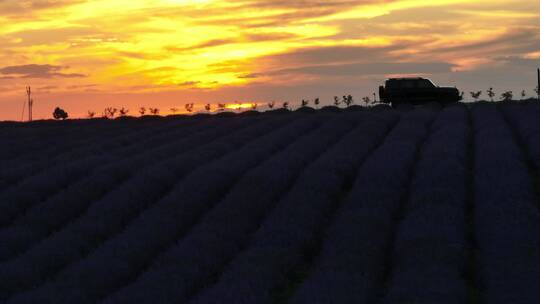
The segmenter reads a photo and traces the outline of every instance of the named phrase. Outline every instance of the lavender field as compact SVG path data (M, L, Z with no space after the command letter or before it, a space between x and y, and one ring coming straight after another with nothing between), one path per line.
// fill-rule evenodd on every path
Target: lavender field
M511 102L404 109L386 107L287 111L182 117L18 123L0 123L0 303L295 303L536 303L540 297L540 146L540 104Z

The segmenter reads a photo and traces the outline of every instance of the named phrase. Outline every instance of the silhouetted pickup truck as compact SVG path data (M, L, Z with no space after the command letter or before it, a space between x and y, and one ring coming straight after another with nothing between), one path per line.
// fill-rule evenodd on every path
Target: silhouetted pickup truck
M386 80L385 86L379 86L379 95L382 103L389 103L394 107L400 104L409 104L418 105L433 102L446 104L460 101L462 98L458 89L450 87L439 87L433 84L429 79L421 78L394 78Z

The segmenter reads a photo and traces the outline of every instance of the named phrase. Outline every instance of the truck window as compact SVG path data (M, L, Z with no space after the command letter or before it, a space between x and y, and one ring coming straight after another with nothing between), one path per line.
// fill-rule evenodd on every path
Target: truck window
M417 86L418 84L418 88L431 88L435 87L432 82L426 79L427 80L422 80L418 81Z

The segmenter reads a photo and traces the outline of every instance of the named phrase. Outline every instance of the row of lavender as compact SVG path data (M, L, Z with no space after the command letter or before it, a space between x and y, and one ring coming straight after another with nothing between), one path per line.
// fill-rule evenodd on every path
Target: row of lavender
M538 170L540 166L540 146L538 141L540 134L538 105L510 105L500 107L502 113L493 107L475 107L474 114L476 140L475 167L475 197L476 207L475 228L477 236L479 257L477 262L481 291L485 295L485 303L535 303L540 297L540 291L536 286L540 279L540 224Z
M182 132L189 131L190 135L183 138L174 132L167 134L175 139L177 135L179 140L166 138L159 144L146 147L143 143L132 148L127 148L121 153L111 151L109 157L114 161L93 163L91 167L81 171L79 176L74 176L69 169L82 163L86 165L89 161L80 159L65 163L60 172L45 171L44 173L32 176L15 187L6 190L0 194L3 203L2 208L3 212L0 223L0 238L4 245L0 251L0 262L17 254L26 247L52 231L56 230L88 208L89 204L115 191L127 181L133 178L140 178L139 173L156 164L163 166L162 161L172 155L177 155L195 148L230 132L236 128L248 126L250 121L241 120L228 126L216 121L211 127L201 126L183 128ZM66 183L59 186L62 181ZM116 154L116 157L110 156Z
M85 291L78 296L85 295L91 298L102 292L94 285L104 283L108 289L115 285L108 285L103 278L108 278L117 284L121 282L120 277L138 271L139 267L123 267L131 254L135 255L129 263L140 263L160 252L164 243L171 242L175 236L174 229L187 229L194 220L224 195L240 174L293 142L300 136L310 132L327 119L326 115L301 116L275 117L239 130L228 135L183 154L175 155L172 159L139 173L115 191L108 192L104 198L93 203L87 211L22 254L1 264L0 268L4 275L2 285L7 296L37 285L45 286L27 293L55 292L56 288L48 288L54 281L63 282L62 278L86 263L97 263L95 267L82 267L82 271L105 272L98 276L86 276L86 282L77 287ZM126 246L130 241L133 246L151 246L146 250L132 251L135 247ZM111 254L110 258L102 259L101 254ZM69 301L70 293L60 293ZM115 267L122 267L124 271L114 272ZM147 227L158 231L146 231ZM118 259L123 262L111 263ZM186 217L184 222L178 217ZM60 297L53 302L62 301ZM111 270L116 275L110 276Z
M119 163L96 168L97 175L91 173L81 181L65 189L59 189L60 195L52 196L43 201L27 200L34 205L12 221L12 225L4 227L1 234L3 238L2 259L0 266L3 270L2 295L7 295L19 289L27 288L38 282L90 249L110 234L117 230L133 215L162 195L177 181L177 177L184 175L193 170L199 165L232 151L239 145L291 121L292 117L286 120L280 119L271 119L257 123L258 118L246 118L221 124L210 124L199 132L189 133L183 138L173 130L174 137L164 138L163 143L156 148L146 147ZM108 180L123 176L123 182L115 183L102 183L101 178ZM18 204L10 204L8 208L15 208ZM13 191L13 195L25 193ZM145 168L136 167L144 163ZM72 219L68 215L76 215ZM48 178L56 179L54 175Z
M263 199L254 197L246 201L243 186L234 192L217 208L213 210L182 240L155 261L148 271L139 276L134 282L108 297L105 303L116 303L147 302L156 297L165 302L184 302L199 294L203 297L198 300L204 302L205 295L211 301L217 300L230 303L263 303L276 285L286 277L291 266L302 262L304 250L317 235L317 227L323 222L326 215L336 208L341 192L346 191L349 180L354 179L355 169L382 139L396 118L392 114L384 117L366 117L350 131L344 133L342 118L329 124L329 129L297 143L277 159L271 160L262 168L268 167L262 172L253 171L246 181L250 185L253 179L270 178L265 183L280 177L282 181L287 176L292 177L293 173L275 169L274 161L299 163L306 149L313 150L313 144L328 146L326 136L335 137L332 133L345 134L336 144L315 160L305 164L309 164L302 173L298 172L296 180L288 179L289 188L285 185L279 188L274 186L265 193L258 191L254 195L265 195ZM283 192L278 197L270 194L276 191ZM265 206L271 203L271 209ZM212 289L206 287L215 284Z
M78 130L68 136L61 134L50 135L43 140L32 139L40 144L27 150L17 144L12 145L18 152L17 157L5 157L1 165L3 169L0 173L0 191L24 182L28 177L53 171L76 171L77 165L72 163L78 161L79 163L93 161L99 166L114 158L118 158L132 154L137 147L146 148L161 144L166 138L170 130L188 129L187 127L197 122L196 120L184 121L151 124L143 122L139 124L131 125L118 124L110 126L110 130L96 127L90 126L90 130L83 132L74 127L65 126L69 130ZM102 163L96 161L96 157L103 157ZM46 141L53 140L52 144Z
M469 108L459 105L440 109L418 109L401 113L393 111L263 117L243 117L237 120L193 121L154 127L161 135L149 149L148 142L112 148L116 158L88 153L76 160L69 153L57 155L67 169L96 160L89 174L66 177L65 172L43 167L43 172L55 172L44 196L39 185L46 174L26 177L3 190L0 220L0 265L0 299L14 303L144 303L148 302L169 303L465 303L477 301L489 303L530 303L540 296L533 286L540 278L540 217L535 179L540 165L540 126L536 123L540 109L532 105L475 105ZM35 185L34 197L22 192L18 185ZM118 136L138 136L139 131L118 130ZM59 190L54 179L64 179L66 186Z
M406 114L384 142L360 168L355 183L325 235L320 254L316 259L303 282L290 297L290 303L375 303L382 297L392 259L392 242L397 224L397 220L401 213L402 205L406 199L419 149L428 134L428 129L436 114L430 111L419 111Z

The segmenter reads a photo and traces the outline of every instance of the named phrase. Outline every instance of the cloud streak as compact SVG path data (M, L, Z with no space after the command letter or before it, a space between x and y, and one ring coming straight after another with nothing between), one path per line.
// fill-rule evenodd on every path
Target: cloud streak
M43 65L35 64L30 64L26 65L10 66L0 68L0 74L9 75L5 77L18 78L57 78L55 77L64 78L81 78L86 77L86 75L75 73L62 73L61 71L65 69L65 67L51 65L47 64Z

